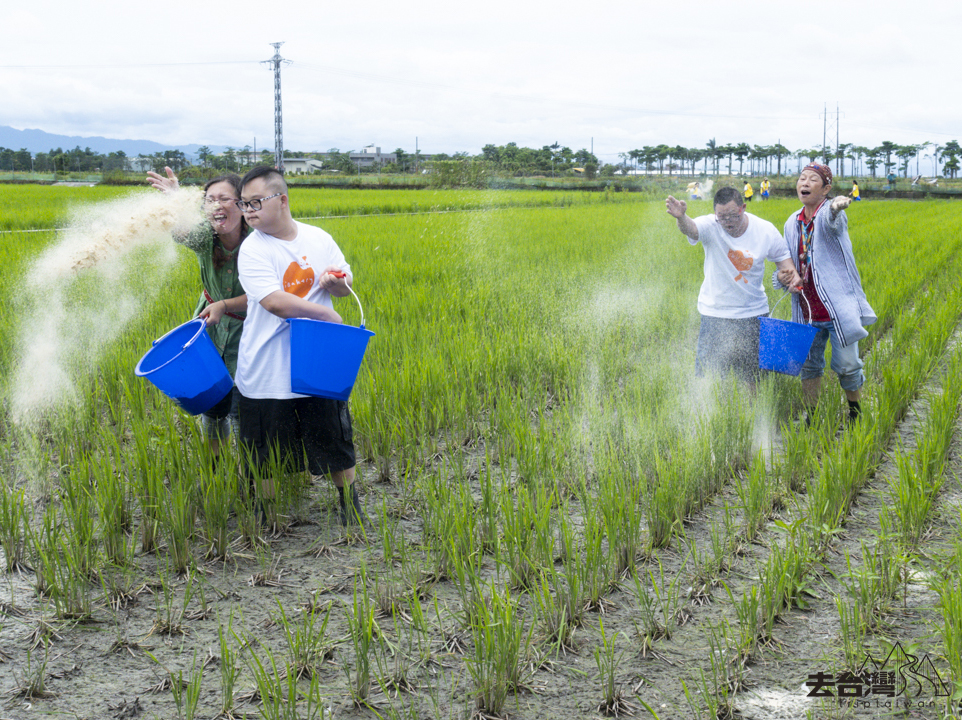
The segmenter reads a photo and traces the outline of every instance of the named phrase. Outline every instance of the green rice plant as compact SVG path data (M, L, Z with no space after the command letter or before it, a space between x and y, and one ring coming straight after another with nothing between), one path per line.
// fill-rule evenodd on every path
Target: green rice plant
M740 601L736 601L732 592L728 585L723 583L738 620L737 637L735 646L739 656L749 661L756 656L761 632L760 619L761 600L759 587L753 584L742 594Z
M764 459L760 452L755 458L746 478L741 474L736 475L736 489L743 508L745 528L745 537L750 542L754 541L759 531L768 519L772 509L772 498L769 488Z
M862 566L853 568L850 556L846 554L846 564L847 572L843 577L842 582L848 594L859 608L859 612L868 629L875 629L888 609L900 586L905 568L905 559L893 541L893 536L885 532L891 523L886 518L883 522L882 531L871 548L864 540L861 544Z
M477 553L466 557L458 557L451 565L451 577L460 601L460 606L457 616L459 626L464 630L468 630L477 622L481 608L487 601L484 595L484 589L482 585L482 571L483 557ZM454 558L454 551L450 554Z
M750 400L742 397L743 393L734 378L730 377L715 385L713 389L717 411L708 416L705 429L697 434L712 439L710 444L712 464L711 474L713 482L704 489L705 496L719 491L724 480L749 466L752 450L753 421Z
M533 594L539 613L540 623L545 636L558 652L572 647L572 637L575 630L582 625L585 603L584 581L586 574L584 566L585 559L580 550L569 515L566 510L560 514L558 522L558 539L564 563L564 571L559 571L555 563L548 565L539 585Z
M428 622L422 598L422 590L415 586L411 590L407 607L410 619L410 626L417 641L417 655L419 664L425 664L431 660L433 655L432 642L432 629ZM434 615L439 619L439 628L443 627L440 623L441 615L437 597L433 597Z
M523 665L530 647L532 631L530 627L526 630L523 617L517 602L506 588L501 592L492 584L484 595L488 601L479 603L471 629L474 642L472 654L466 658L467 667L473 683L472 693L477 711L491 715L501 715L509 693L518 691L524 687Z
M78 541L70 526L61 520L61 514L55 505L48 505L40 524L30 535L32 561L36 576L36 590L39 596L48 598L53 602L56 615L61 619L85 619L90 617L92 597L87 575L88 569L87 564L90 553L89 549L78 545Z
M865 659L864 644L864 639L870 628L861 603L857 601L853 602L848 602L837 596L835 600L840 622L840 639L842 644L844 668L853 672L858 670Z
M353 679L348 672L350 693L356 705L362 706L367 704L371 688L371 665L372 653L380 635L380 631L374 617L374 606L367 592L367 570L362 566L359 576L355 578L353 597L353 603L347 614L350 639L354 649L355 663Z
M699 668L698 675L694 680L692 692L685 681L681 681L687 704L693 717L709 720L729 719L737 717L732 697L745 685L746 660L737 650L733 650L729 642L730 628L726 620L719 627L709 625L708 631L710 674L706 675L703 669Z
M393 645L386 640L382 644L381 652L375 653L375 659L378 671L377 681L380 689L386 696L395 698L402 692L410 692L415 690L416 686L411 679L411 673L414 668L414 664L411 660L412 653L415 652L414 643L421 641L414 639L418 632L405 633L399 616L394 616L393 621L396 641ZM401 647L406 644L407 652Z
M815 441L811 433L801 432L783 423L781 435L783 442L783 448L781 460L778 466L778 474L785 488L792 492L805 492L807 485L806 480L816 472L818 465L818 458Z
M633 577L635 588L635 594L641 609L641 627L636 629L642 639L641 654L646 657L656 640L671 638L674 629L683 619L681 596L679 582L683 572L683 567L671 581L666 579L663 566L659 560L658 564L659 576L655 576L652 569L648 570L644 580L640 577L642 573L636 573Z
M950 699L956 703L956 710L962 698L962 588L959 584L958 577L942 579L937 588L942 618L942 642L946 661L955 686Z
M564 652L572 647L572 637L576 629L582 625L585 602L582 582L585 576L583 565L584 559L577 545L572 526L566 512L562 512L559 519L559 539L562 554L565 560L564 570L560 571L553 562L547 566L532 593L540 626L545 638L553 647L556 653Z
M197 510L195 486L192 478L184 479L175 476L170 479L168 491L163 501L163 514L160 520L167 533L169 554L174 572L178 574L186 574L194 565L194 560L190 545L196 529Z
M435 575L439 578L451 577L454 564L461 562L461 558L476 553L476 517L469 487L463 482L448 482L443 478L445 465L441 473L430 473L424 480L422 511L424 515L424 534L434 553L436 565Z
M785 543L772 542L769 556L759 572L760 617L759 638L765 642L772 642L774 623L785 610L795 607L808 608L808 597L814 595L808 575L809 570L815 560L801 519L790 525L778 520L775 527L786 533Z
M54 694L47 688L46 681L48 676L47 667L49 656L49 647L44 643L42 660L38 662L35 657L36 648L27 650L27 658L25 666L13 669L15 687L9 694L14 697L21 698L27 701L37 699L50 697Z
M731 507L726 502L723 508L723 524L711 520L708 527L708 552L699 550L694 539L688 539L688 556L685 564L692 568L691 577L691 587L687 595L692 601L700 603L709 601L712 589L717 586L721 573L726 569L730 550L733 544L732 533L733 532Z
M27 569L25 562L25 554L29 532L29 518L25 500L25 493L23 488L17 489L12 487L4 480L0 479L0 545L3 549L5 558L6 569L8 573Z
M279 668L273 652L267 645L258 642L258 651L254 650L254 639L249 639L244 643L248 650L245 660L254 678L257 690L261 700L258 711L265 720L322 720L327 716L326 707L323 703L319 676L315 675L310 677L306 691L299 690L297 672L293 666L286 664Z
M500 516L500 511L498 490L499 486L495 483L492 473L492 462L489 450L485 449L485 462L479 473L480 489L480 497L477 509L477 523L478 541L483 552L498 555L500 536L499 524Z
M597 501L604 520L612 569L616 575L629 575L635 572L637 561L645 546L642 520L644 512L641 503L642 489L642 481L626 473L609 475L600 479ZM649 527L649 543L653 543Z
M158 634L168 636L181 635L186 633L183 623L196 590L194 583L194 571L186 574L183 592L180 603L176 602L176 592L171 582L170 573L171 568L168 566L167 570L160 573L159 579L162 595L162 602L157 602L156 617L149 634Z
M231 539L230 532L230 522L231 512L237 498L238 479L235 472L236 465L229 450L222 452L221 460L210 473L201 473L199 480L198 498L202 523L202 532L207 548L205 558L222 560L227 557ZM205 457L201 462L207 462Z
M651 548L663 548L668 546L673 535L680 530L684 516L684 495L687 484L687 464L678 463L656 456L655 461L657 479L650 489L645 509L648 533L648 542Z
M277 599L278 613L272 613L273 620L283 628L289 655L289 665L293 667L297 678L308 677L320 673L322 663L330 656L331 652L326 636L327 625L330 619L332 605L329 603L325 611L311 603L301 608L301 616L296 621L289 619L281 601Z
M609 591L614 573L610 558L605 546L605 527L603 518L597 513L588 511L583 514L583 527L582 531L583 557L579 560L574 559L577 554L569 555L569 562L582 573L578 583L583 589L585 610L601 610L604 595ZM582 509L592 507L585 491L581 491L581 505Z
M237 653L228 639L228 634L236 638L233 628L233 612L232 610L226 633L223 625L218 624L218 642L220 653L219 669L220 673L221 702L219 716L226 718L233 717L236 701L234 693L236 683L240 676L241 671L237 663Z
M503 486L500 497L500 513L502 520L502 529L498 560L502 567L506 568L512 587L519 590L533 587L541 571L535 540L539 536L543 537L546 529L550 527L550 508L545 504L538 504L536 498L536 490L520 485L514 492ZM533 533L532 528L540 528Z
M64 474L61 483L61 498L66 526L66 531L70 536L68 551L71 566L81 577L89 577L97 566L98 546L95 535L93 488L88 465L81 460L72 471Z
M196 717L203 677L204 666L203 661L198 668L196 650L193 655L190 673L186 682L183 677L183 670L169 671L171 690L177 710L178 717L187 720L192 720Z
M386 497L382 497L382 501L378 507L378 513L380 517L379 530L381 541L382 554L385 562L390 566L399 563L403 565L407 557L407 545L399 519L388 506Z
M617 682L616 672L623 654L617 652L616 644L619 633L615 632L609 639L604 628L603 619L599 619L599 625L601 640L601 647L594 647L593 652L598 670L598 679L601 685L602 700L597 709L604 715L617 717L622 714L633 714L634 708L627 700Z
M790 523L783 520L775 520L773 527L776 531L785 534L785 543L772 545L772 552L763 572L777 589L775 596L780 610L793 608L808 609L810 597L817 597L813 589L809 573L818 558L806 532L805 523L801 517Z
M899 474L889 480L889 495L892 503L891 508L898 520L898 525L903 542L908 547L916 547L928 525L928 520L937 494L942 484L941 474L933 477L931 469L925 466L924 456L917 455L911 456L904 453L897 453L896 460Z
M132 431L134 455L132 473L136 480L136 496L140 509L141 550L146 553L154 552L158 543L162 505L167 491L164 482L165 464L162 453L159 458L152 446L151 440L153 433L146 422L135 420Z
M112 451L101 454L97 465L90 468L96 473L95 494L101 540L107 561L116 566L121 566L132 561L131 546L127 538L132 526L131 498L129 494L128 485L124 480L122 469L117 461L122 452L115 438L111 435Z

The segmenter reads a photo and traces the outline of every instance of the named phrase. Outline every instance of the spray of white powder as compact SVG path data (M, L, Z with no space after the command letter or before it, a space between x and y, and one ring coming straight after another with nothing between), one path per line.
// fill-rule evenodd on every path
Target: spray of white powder
M18 360L10 392L11 415L18 424L38 421L49 411L75 399L75 385L80 373L95 371L104 346L118 337L125 325L150 298L132 291L122 283L132 251L153 249L149 266L154 288L161 289L164 274L178 258L170 235L186 232L203 221L201 190L185 188L173 193L146 192L76 210L54 244L42 254L25 273L18 292L25 305L18 343ZM96 286L100 294L99 301L80 301L76 287L85 281Z

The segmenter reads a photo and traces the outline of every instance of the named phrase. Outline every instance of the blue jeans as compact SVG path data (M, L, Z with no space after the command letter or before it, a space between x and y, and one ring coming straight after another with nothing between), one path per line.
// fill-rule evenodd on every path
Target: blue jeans
M808 356L800 372L800 378L804 380L819 378L824 374L826 344L831 339L832 351L831 368L838 376L842 389L851 392L858 390L864 383L863 364L858 353L858 343L854 342L847 346L841 346L831 321L813 322L812 326L818 329Z

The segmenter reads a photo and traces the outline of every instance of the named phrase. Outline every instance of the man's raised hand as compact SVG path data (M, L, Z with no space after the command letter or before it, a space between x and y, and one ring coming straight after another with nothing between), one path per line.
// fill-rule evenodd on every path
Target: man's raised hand
M669 195L666 201L666 209L669 214L677 219L679 219L685 215L687 210L687 203L683 200L679 200Z

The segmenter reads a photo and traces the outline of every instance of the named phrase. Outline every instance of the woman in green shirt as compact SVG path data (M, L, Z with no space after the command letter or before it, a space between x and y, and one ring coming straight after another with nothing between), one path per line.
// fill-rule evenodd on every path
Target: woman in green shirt
M238 348L247 306L247 299L239 280L237 269L237 256L241 243L250 231L236 202L240 199L241 179L236 175L225 175L210 180L204 187L204 208L208 221L186 234L173 237L175 241L194 251L198 258L203 289L194 316L206 319L208 333L219 351L232 377L236 370ZM235 387L222 401L201 416L215 461L219 455L222 442L237 424L238 391ZM152 186L165 192L173 192L179 188L178 178L168 166L165 177L149 171L147 180Z

